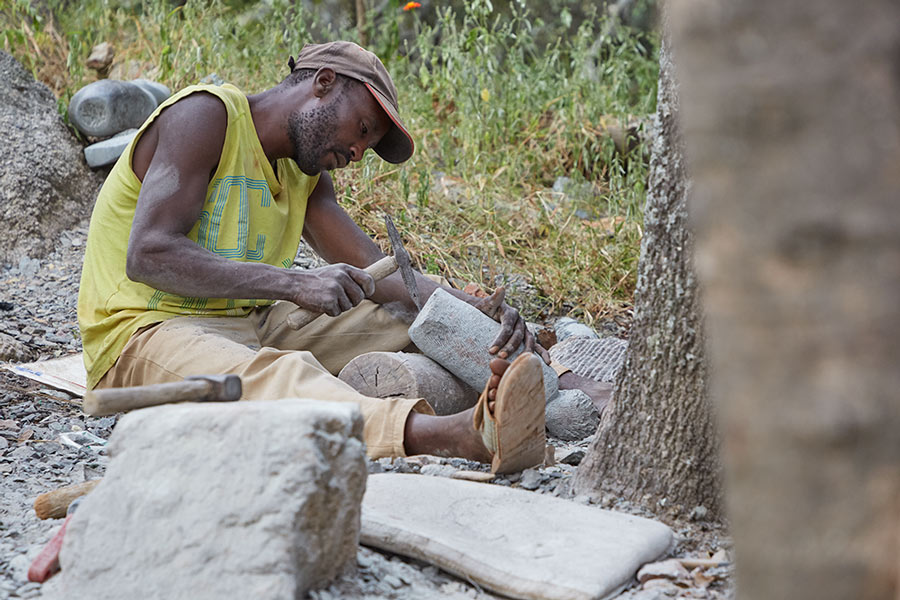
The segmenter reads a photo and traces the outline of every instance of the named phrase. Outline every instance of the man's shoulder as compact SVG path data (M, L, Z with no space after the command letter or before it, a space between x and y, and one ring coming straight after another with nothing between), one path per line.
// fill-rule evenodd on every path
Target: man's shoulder
M193 85L181 90L168 99L161 108L166 109L177 106L179 111L213 111L221 114L229 109L240 105L242 99L247 98L235 86Z

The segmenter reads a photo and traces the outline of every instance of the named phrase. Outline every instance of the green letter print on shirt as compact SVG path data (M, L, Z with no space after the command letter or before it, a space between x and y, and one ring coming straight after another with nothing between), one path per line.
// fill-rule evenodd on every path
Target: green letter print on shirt
M256 180L241 176L227 176L214 181L213 189L205 204L213 204L212 211L205 210L201 213L197 243L218 255L232 259L242 259L256 261L262 260L266 236L262 233L258 233L254 250L248 249L249 225L249 191L259 192L260 207L266 208L272 204L272 195L265 180ZM220 248L218 242L221 221L225 207L229 200L239 202L238 233L237 246L233 248ZM149 301L147 308L151 310L157 310L162 299L167 296L181 299L180 308L193 312L204 312L209 300L205 298L186 298L156 290ZM228 300L226 307L226 312L240 313L233 300ZM252 300L244 305L256 305L258 301Z
M254 250L248 249L249 219L250 208L248 195L251 191L257 196L261 207L265 208L271 205L272 197L267 183L263 180L256 180L241 176L227 176L216 180L212 191L207 199L206 204L213 204L212 210L204 210L200 216L200 226L198 232L198 244L211 251L226 258L258 261L262 259L265 242L265 234L258 233ZM228 201L239 202L238 232L237 245L233 248L220 248L218 239L223 212Z

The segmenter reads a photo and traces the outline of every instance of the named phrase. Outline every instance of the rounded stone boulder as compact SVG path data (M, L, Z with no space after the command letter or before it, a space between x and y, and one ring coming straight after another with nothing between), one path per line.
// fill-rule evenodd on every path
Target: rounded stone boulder
M147 118L151 115L158 105L157 97L145 86L130 82L105 79L89 84L73 95L68 108L69 119L82 134L98 137L110 136L128 129L140 127Z

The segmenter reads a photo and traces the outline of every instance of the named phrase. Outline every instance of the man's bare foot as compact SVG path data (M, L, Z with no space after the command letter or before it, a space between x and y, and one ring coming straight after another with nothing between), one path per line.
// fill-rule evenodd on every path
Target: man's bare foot
M559 376L559 389L579 389L588 395L592 400L597 409L601 414L608 403L613 389L613 385L605 382L598 382L592 379L577 375L573 372L569 371Z
M437 416L411 412L404 427L404 448L408 455L421 454L458 457L490 463L493 456L484 445L480 432L476 431L473 425L474 407L463 412L448 416ZM490 362L491 376L488 385L488 408L493 412L497 389L502 377L510 363L506 359L496 358Z

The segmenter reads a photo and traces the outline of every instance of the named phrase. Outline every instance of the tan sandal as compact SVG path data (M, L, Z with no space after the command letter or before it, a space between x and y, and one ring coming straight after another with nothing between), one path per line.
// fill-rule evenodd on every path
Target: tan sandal
M542 362L534 353L525 353L515 359L502 376L495 398L493 414L488 407L488 384L484 389L475 408L473 423L476 430L481 432L483 443L493 455L491 473L511 473L538 465L543 461L545 448L545 404Z

